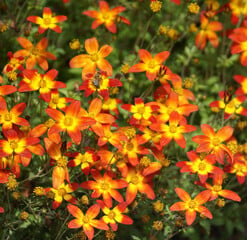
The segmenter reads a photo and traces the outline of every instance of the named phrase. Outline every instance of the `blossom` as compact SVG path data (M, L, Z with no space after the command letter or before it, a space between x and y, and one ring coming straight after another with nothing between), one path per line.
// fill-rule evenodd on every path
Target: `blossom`
M190 225L193 223L196 217L196 212L198 212L202 214L208 218L212 219L212 215L211 212L205 207L201 205L207 202L210 197L210 192L206 190L202 192L200 192L193 200L186 191L180 188L175 188L176 193L183 202L178 202L172 205L170 208L171 211L186 211L185 214L187 224Z
M61 33L62 30L61 29L56 23L61 22L67 20L67 17L62 15L58 16L54 16L50 8L46 7L44 7L43 12L43 18L36 16L30 16L26 19L29 21L35 23L39 25L38 32L39 30L39 34L41 34L47 30L49 28L56 32Z
M191 151L186 153L191 162L185 161L181 161L177 163L176 164L177 167L181 167L181 172L186 172L197 173L200 179L200 182L203 183L207 180L208 176L208 174L212 173L213 174L224 174L224 171L218 167L217 167L213 165L215 162L215 155L211 154L212 155L203 156L203 154L200 156L197 155L195 151Z
M102 219L106 224L110 224L110 225L113 230L113 231L117 231L118 226L117 223L121 223L124 224L129 225L133 224L133 220L129 217L128 216L123 214L123 213L127 207L127 204L124 202L121 203L116 206L112 209L110 209L112 206L109 208L105 205L103 201L99 200L97 200L97 204L101 207L102 210L105 215L102 218Z
M209 201L215 200L218 196L220 196L231 200L240 202L241 200L241 199L238 194L230 190L222 189L223 177L223 175L219 174L215 174L213 178L213 185L211 185L207 183L201 184L203 183L196 183L198 184L206 188L207 188L211 195L209 199Z
M68 227L71 228L78 228L83 227L83 230L84 232L87 236L89 240L93 239L94 235L94 228L97 228L103 230L107 230L110 228L101 220L97 220L95 219L98 214L99 214L100 210L100 206L96 204L91 206L87 211L85 215L82 212L79 208L73 205L69 204L67 207L69 212L73 215L76 219L71 220L68 224Z
M231 20L233 24L237 24L238 23L239 19L241 16L245 16L246 18L247 14L247 2L242 0L230 0L229 5L229 6L232 11L232 13Z
M108 61L104 59L111 53L113 49L112 47L108 45L103 45L99 50L99 45L97 39L95 38L90 38L92 39L87 39L85 42L85 46L86 52L89 54L83 54L76 56L70 60L70 67L73 68L83 68L82 73L82 79L86 79L87 75L89 74L94 75L96 72L96 67L97 67L102 71L106 72L108 76L112 76L112 67Z
M17 40L19 43L24 49L18 51L14 53L14 57L26 57L26 68L29 69L33 69L37 61L39 65L39 66L46 71L48 70L48 63L46 59L49 59L56 60L56 57L52 54L48 52L45 51L48 45L48 41L47 38L43 38L38 42L36 46L32 46L34 45L28 40L26 38L18 37Z
M193 141L199 144L199 145L196 150L198 152L205 152L209 153L214 154L216 155L216 159L219 163L224 164L224 156L226 152L232 160L232 155L231 151L221 142L227 141L232 135L233 131L232 127L228 125L229 126L222 127L216 134L215 132L211 126L207 124L202 124L201 126L202 132L203 130L204 135L193 136L192 141Z
M168 58L170 54L168 51L164 51L157 54L153 57L152 56L148 51L144 49L140 49L139 52L139 56L141 60L141 62L134 65L129 69L129 72L142 72L146 71L146 75L149 80L154 81L157 76L159 72L163 62Z
M188 125L182 116L177 113L179 112L174 111L170 114L169 121L169 125L162 123L154 123L150 125L151 129L162 133L160 143L163 146L167 145L173 138L177 144L182 148L185 148L186 144L185 138L184 138L183 134L186 133L191 132L196 130L196 127L192 126L193 125Z
M240 75L234 75L234 77L233 77L235 81L239 83L242 86L238 88L235 93L237 96L240 95L246 94L247 96L247 77Z
M13 128L13 124L19 125L22 126L29 126L29 122L25 119L20 117L18 117L22 114L26 107L26 103L20 103L16 105L9 111L8 111L6 102L4 98L0 96L0 116L1 116L0 120L0 124L2 124L2 130L5 131L5 130Z
M114 7L113 9L109 9L109 6L107 2L105 1L99 1L99 5L100 11L90 10L84 11L83 14L93 18L95 18L95 20L92 25L92 29L94 29L98 27L99 25L104 24L105 26L110 32L115 33L117 32L116 22L119 21L121 21L129 25L130 23L127 19L121 16L118 14L124 11L125 11L125 7L121 6Z
M219 42L218 38L215 32L216 31L221 31L223 27L221 23L217 21L213 21L209 22L208 18L202 13L200 18L201 20L201 29L197 35L195 41L197 48L202 49L205 47L207 40L211 43L214 48L215 48L218 46Z
M81 139L81 130L88 128L89 126L90 125L95 123L95 120L91 118L83 117L80 116L81 104L79 101L74 101L67 107L65 111L65 115L59 111L55 109L48 108L45 110L48 115L56 121L56 123L51 127L50 131L51 135L52 133L56 133L62 131L62 132L66 131L71 138L77 145L80 143Z
M119 179L112 179L113 176L111 172L105 172L103 176L103 178L101 175L99 171L95 169L92 169L91 172L92 176L95 181L88 181L81 183L81 187L83 188L90 189L94 190L92 194L91 195L92 198L97 198L103 195L103 199L106 206L111 207L112 205L112 198L119 202L123 202L123 198L121 194L116 190L114 189L120 189L124 188L128 186L128 184L126 181Z
M46 102L50 102L51 98L51 94L53 89L62 88L66 88L66 84L62 82L58 81L54 81L58 73L58 71L54 69L50 69L47 73L43 74L39 74L37 70L25 70L23 71L24 77L20 84L19 92L35 91L39 91L41 96Z

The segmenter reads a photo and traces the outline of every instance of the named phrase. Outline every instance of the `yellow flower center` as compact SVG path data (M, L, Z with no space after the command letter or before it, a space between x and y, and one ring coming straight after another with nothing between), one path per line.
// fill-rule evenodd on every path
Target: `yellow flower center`
M90 220L88 216L83 216L82 221L85 223L83 224L87 224L91 221Z
M113 211L111 211L108 213L108 217L111 219L114 219L116 215L117 214Z
M55 124L55 121L53 119L49 119L43 124L48 128L49 128Z
M105 20L109 19L109 14L107 13L103 13L102 16L103 19Z
M57 161L57 166L62 167L66 167L67 166L67 162L68 162L66 157L64 156L60 157Z
M71 117L65 117L64 121L64 125L67 126L71 126L73 123L73 118Z
M137 112L140 114L144 114L145 110L145 107L138 107Z
M106 191L110 189L110 185L108 183L104 182L103 182L100 184L100 188L104 191Z
M214 146L218 146L221 142L221 140L219 138L215 137L212 142L212 143Z
M177 129L177 126L173 124L169 126L169 129L171 133L176 133Z
M56 106L58 104L59 100L59 96L57 95L53 95L52 98L52 104L53 102Z
M91 54L90 57L90 58L93 62L97 62L99 59L98 53L93 53L95 54Z
M155 67L157 64L154 60L150 60L147 65L148 65L148 68L151 69L155 68Z
M174 91L176 93L179 95L183 95L183 89L181 88L175 88Z
M134 144L132 143L128 143L126 144L126 148L128 151L132 151L134 148Z
M202 171L206 169L206 164L204 162L200 162L198 166L198 168L201 172Z
M214 185L213 187L213 191L216 192L218 192L222 190L222 186L220 185Z
M132 176L130 180L131 183L135 185L137 185L139 182L139 177L135 175L136 176Z
M105 138L110 139L112 135L112 133L110 132L106 132L104 136Z
M11 141L10 143L10 147L14 150L18 147L18 143L15 141Z
M37 55L36 56L40 55L41 51L42 50L36 47L34 47L31 51L32 56L33 55Z
M43 23L46 25L50 25L51 23L51 19L52 18L48 17L43 19Z
M67 193L65 189L63 188L59 189L58 190L58 195L63 196Z
M191 209L195 209L197 206L197 202L194 200L190 200L189 204L188 202L188 207Z
M46 81L42 79L40 81L40 88L46 88Z
M12 116L11 113L6 113L4 116L4 120L7 121L11 121L12 120Z

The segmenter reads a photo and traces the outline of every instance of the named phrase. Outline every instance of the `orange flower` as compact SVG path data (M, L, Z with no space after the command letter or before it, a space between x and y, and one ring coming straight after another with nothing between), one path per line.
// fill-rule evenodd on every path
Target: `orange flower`
M247 109L246 109L240 105L245 101L247 97L243 95L234 98L229 101L226 100L227 92L223 91L222 91L218 93L220 94L219 95L222 100L223 101L214 101L209 104L210 107L216 107L220 109L224 109L224 118L226 119L233 115L240 115L247 116Z
M112 198L119 202L123 202L123 198L121 194L117 191L114 189L119 189L124 188L128 186L128 184L126 181L118 179L112 179L113 175L111 172L105 172L103 178L101 175L99 171L95 169L92 169L91 172L92 176L95 181L88 181L81 183L81 187L83 188L90 189L94 190L92 194L91 195L92 198L97 198L103 195L103 200L107 207L111 207L112 205Z
M207 39L211 43L214 48L215 48L218 46L219 42L218 38L215 32L216 31L221 31L223 27L221 23L217 21L208 22L210 21L208 19L202 12L201 17L201 29L197 35L195 40L196 46L197 48L202 49L206 46Z
M87 211L85 215L82 212L78 207L69 204L67 207L69 211L76 219L71 220L68 224L68 227L71 228L78 228L83 227L83 230L84 232L87 236L89 240L93 239L94 235L94 228L97 228L103 230L107 230L110 228L101 220L96 220L95 217L99 214L100 210L100 206L96 204L90 207Z
M231 200L240 202L241 200L241 199L238 194L230 190L222 189L223 177L223 175L219 174L215 174L213 178L213 186L207 183L204 183L204 184L196 182L196 184L198 184L206 188L207 188L211 195L209 199L209 201L215 200L218 196L222 196L223 197Z
M76 198L70 194L73 192L79 187L79 184L77 183L65 184L63 183L53 188L47 188L45 189L46 193L48 192L52 192L54 195L52 206L53 210L54 209L58 208L61 204L63 200L63 199L71 203L76 204L77 202Z
M186 148L186 143L185 139L183 135L185 133L191 132L196 130L196 126L189 125L187 124L185 118L180 115L175 111L174 111L170 114L169 121L169 125L162 123L155 123L151 125L150 126L151 129L162 133L160 144L163 146L167 145L173 138L177 144L182 148Z
M80 117L81 104L80 101L75 101L69 105L66 109L65 111L65 115L64 115L59 111L55 109L48 108L45 110L48 115L56 121L56 123L51 127L50 131L51 135L53 133L57 133L61 131L63 132L66 131L73 141L78 145L81 141L81 130L88 128L89 126L90 125L95 123L95 120L91 118L84 117Z
M216 159L219 163L224 164L224 156L226 152L232 160L232 153L222 142L226 141L232 136L233 132L233 130L231 126L226 126L222 128L216 133L215 133L213 129L210 125L206 124L202 124L201 126L202 132L203 130L204 135L193 136L192 141L193 141L199 144L199 145L196 150L198 152L205 152L209 153L214 154L216 155Z
M150 125L151 122L150 121L153 117L154 119L153 114L155 110L156 112L159 108L158 104L155 103L157 102L151 102L144 104L143 100L140 98L135 98L135 105L127 104L123 104L121 107L126 110L132 113L134 113L133 114L130 120L129 124L134 125L139 124L147 126Z
M229 6L232 11L232 13L231 20L233 24L237 24L238 22L240 17L243 16L246 18L247 14L247 2L242 0L230 0L229 2Z
M129 25L130 23L127 19L123 17L118 15L120 13L124 11L125 11L125 7L121 6L114 7L113 9L109 9L109 6L107 2L105 1L99 1L100 12L92 10L84 11L83 14L96 19L93 23L92 25L92 29L94 29L98 27L99 25L104 24L105 26L110 32L115 33L117 32L116 22L120 20L121 21Z
M129 69L129 72L142 72L146 71L146 75L149 80L154 81L162 66L162 63L169 57L170 53L167 51L162 52L157 54L153 57L152 56L148 51L144 49L140 49L139 52L139 56L141 60L141 63L136 64Z
M188 193L184 190L180 188L175 188L176 193L183 202L178 202L172 205L170 208L171 211L186 211L185 214L187 224L190 225L193 223L196 217L196 212L198 212L211 219L212 219L212 215L210 211L205 207L201 205L208 201L210 197L210 192L206 190L200 193L192 200Z
M70 67L73 68L83 68L82 73L82 79L86 79L88 74L94 75L96 72L96 66L102 71L106 72L108 76L112 76L112 67L108 61L104 59L106 57L111 53L113 49L111 46L107 45L102 46L99 51L99 47L98 42L96 38L90 38L92 39L87 39L85 42L85 46L86 52L89 54L82 54L75 57L70 60Z
M33 69L37 61L39 65L39 66L46 71L48 70L48 63L46 59L46 58L49 59L56 60L56 57L52 54L48 52L45 51L48 45L48 41L46 38L42 38L34 48L33 44L30 41L24 38L18 36L17 40L19 43L24 49L17 51L14 55L14 57L26 57L26 68L29 69Z
M213 174L219 174L223 175L224 173L224 171L218 167L217 167L213 165L215 162L215 156L214 154L208 155L202 158L197 155L195 151L191 151L186 153L191 162L185 161L181 161L177 163L176 164L177 167L181 167L181 172L186 172L197 173L200 179L200 182L204 184L208 177L208 174L212 173Z
M61 33L62 30L61 29L56 23L61 22L67 20L67 17L62 15L58 16L54 16L50 8L46 7L44 7L43 12L43 18L36 16L30 16L26 19L29 21L37 24L40 25L38 29L39 34L41 34L47 30L49 28L56 32Z
M122 214L125 210L127 206L128 205L124 202L121 203L112 209L108 208L104 203L103 201L99 200L97 200L97 203L101 208L105 215L102 218L105 223L110 225L113 230L113 231L117 231L118 226L116 222L124 224L129 225L133 224L133 220L129 217L123 214Z
M20 103L15 106L9 111L8 111L6 102L4 98L2 97L0 97L0 116L1 116L0 120L0 124L2 124L2 130L5 131L5 130L13 128L13 124L19 125L22 126L29 126L29 122L25 119L24 118L20 118L19 115L21 115L25 109L26 105L25 103Z
M246 94L247 96L247 77L245 77L241 75L234 75L234 77L233 77L235 81L239 83L242 86L236 90L235 94L238 96L238 95L242 95Z
M54 81L58 73L58 71L54 69L50 69L46 74L39 74L37 70L25 70L23 71L24 77L20 84L19 92L35 91L39 91L41 96L46 102L50 102L51 98L51 90L53 89L62 88L66 88L66 84L62 82L58 81Z

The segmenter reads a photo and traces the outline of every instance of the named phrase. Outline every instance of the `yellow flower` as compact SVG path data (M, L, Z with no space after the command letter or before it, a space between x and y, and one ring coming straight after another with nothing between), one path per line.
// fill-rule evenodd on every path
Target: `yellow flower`
M129 72L130 66L128 64L124 64L124 66L123 64L120 71L124 74L127 74Z
M81 45L79 39L72 39L70 43L69 44L69 45L72 50L76 50L81 48Z
M15 190L18 184L16 180L16 176L14 174L10 174L8 177L8 182L6 183L9 190L13 191L14 190Z
M34 192L36 196L40 196L45 195L45 191L43 187L35 187L33 191Z
M153 207L156 213L157 212L162 212L164 208L164 203L163 203L159 200L157 200L157 201L153 203Z
M160 11L162 6L162 2L158 0L153 0L155 1L151 1L150 5L150 9L155 13Z
M193 14L197 14L200 10L200 8L198 4L196 3L190 3L188 6L188 8L189 12Z
M163 229L163 223L160 221L154 221L153 224L153 226L152 226L155 230L160 231Z
M189 31L190 32L196 32L198 29L195 23L191 23L193 24L190 24Z
M24 211L22 213L21 211L20 217L22 220L26 220L29 216L28 212Z

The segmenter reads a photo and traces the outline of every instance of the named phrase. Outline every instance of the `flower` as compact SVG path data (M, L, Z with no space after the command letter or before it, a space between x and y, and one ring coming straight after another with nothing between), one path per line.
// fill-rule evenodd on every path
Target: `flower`
M247 2L242 0L230 0L229 5L229 6L232 11L232 13L231 20L233 24L237 24L238 22L240 17L242 16L246 17L247 13Z
M88 54L83 54L76 56L70 60L70 67L73 68L83 68L82 73L82 79L86 79L88 74L94 75L96 72L96 67L97 67L102 71L106 72L108 76L112 76L112 67L108 61L104 59L106 57L111 53L113 49L111 46L107 45L102 46L99 51L99 47L98 42L96 38L90 38L92 39L87 39L85 42L85 49Z
M46 59L46 58L49 59L56 60L56 57L52 54L44 50L48 47L48 42L47 38L43 38L38 42L36 46L32 46L34 45L28 40L24 38L18 36L17 40L19 43L24 49L18 51L14 53L14 57L26 57L26 68L29 69L33 69L36 63L37 62L42 69L46 71L48 70L48 63Z
M76 219L71 220L68 224L68 227L71 228L78 228L83 227L83 229L89 240L93 239L94 235L94 228L97 228L103 230L107 230L110 228L101 220L96 220L95 217L99 214L100 210L100 206L96 204L91 206L87 211L85 215L82 212L79 208L73 205L69 204L67 207L69 212L73 215Z
M235 81L239 83L242 86L236 90L235 94L238 96L238 95L242 95L246 94L247 96L247 77L240 75L234 75L234 77L233 77Z
M129 217L126 215L122 214L125 210L127 208L127 204L124 202L121 203L116 206L112 209L110 209L112 206L108 208L104 203L103 201L99 200L97 200L97 204L101 207L102 210L105 215L102 218L103 221L107 224L109 223L113 231L117 231L118 225L117 227L117 222L120 223L124 224L129 225L133 224L133 220Z
M224 154L227 153L232 160L232 153L222 142L226 141L232 136L233 132L233 130L231 126L226 126L222 128L216 133L215 132L211 126L207 124L202 124L201 126L202 132L203 130L204 135L193 136L192 141L193 141L199 144L199 145L196 150L196 151L200 153L203 152L211 153L216 155L216 159L219 163L224 164Z
M190 225L193 223L196 217L196 212L198 212L211 219L212 219L212 215L210 211L205 207L201 205L208 201L210 197L210 192L206 190L200 193L193 199L192 199L186 191L180 188L175 188L176 193L183 202L178 202L172 205L170 208L171 211L186 211L185 214L187 224Z
M195 41L197 49L198 47L201 51L205 46L208 39L211 44L215 48L218 46L219 42L218 38L215 32L216 31L221 31L223 27L221 23L217 21L215 21L209 22L208 18L202 13L200 18L201 20L201 29L197 35Z
M164 51L160 53L156 54L153 58L152 56L148 51L144 49L140 49L139 52L139 56L141 60L141 63L136 64L129 69L129 72L141 72L146 71L146 75L149 80L154 81L159 72L163 62L168 58L170 54L168 51Z
M46 7L44 7L43 12L43 18L36 16L30 16L26 19L29 21L33 23L35 23L39 25L38 31L40 35L41 34L47 30L49 28L58 33L61 33L62 30L61 29L56 23L61 22L67 20L67 17L63 15L58 16L54 16L50 8Z
M100 11L88 10L83 12L83 14L96 19L93 23L92 25L92 29L94 29L98 27L99 25L104 24L105 26L108 30L109 31L113 33L116 33L117 31L116 23L118 19L123 22L129 25L130 25L130 21L125 18L121 16L118 14L124 11L125 11L125 7L121 6L114 7L113 9L109 9L109 6L107 2L105 1L99 1L99 5Z
M150 9L155 13L160 11L162 7L162 2L158 0L151 0L150 5Z

